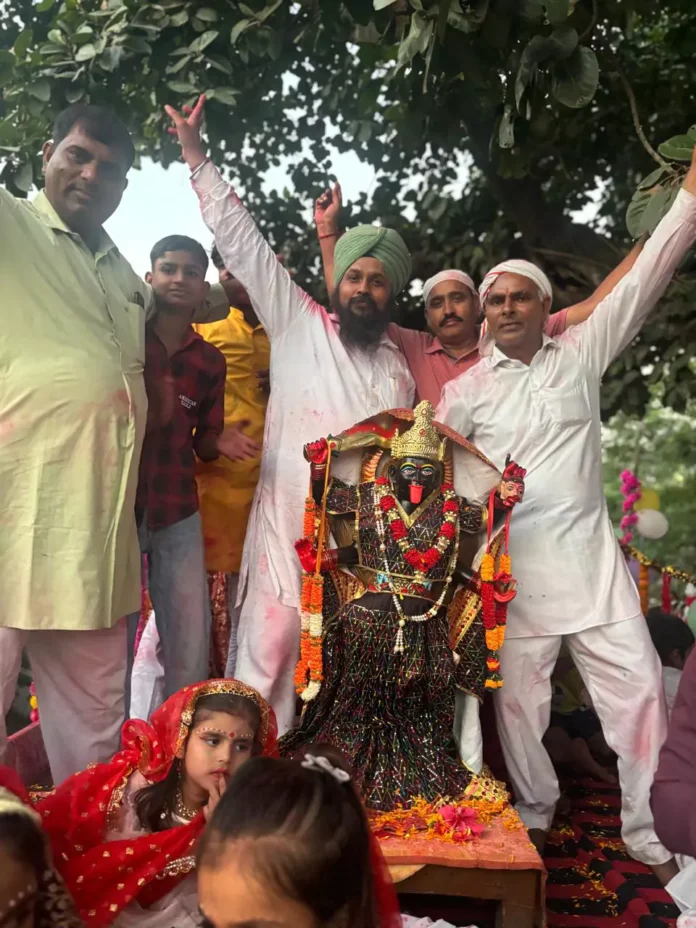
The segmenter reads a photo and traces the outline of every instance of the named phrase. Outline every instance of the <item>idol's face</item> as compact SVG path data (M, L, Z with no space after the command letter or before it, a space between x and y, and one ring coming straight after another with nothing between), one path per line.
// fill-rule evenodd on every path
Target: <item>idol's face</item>
M392 486L399 501L408 503L417 506L432 493L438 489L442 481L442 465L429 459L415 456L410 456L393 462L390 467L389 474Z

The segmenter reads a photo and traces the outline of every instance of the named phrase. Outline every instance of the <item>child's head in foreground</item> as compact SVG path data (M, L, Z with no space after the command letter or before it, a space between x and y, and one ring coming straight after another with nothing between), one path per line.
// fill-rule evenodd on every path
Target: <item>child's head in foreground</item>
M318 746L309 749L302 760L256 758L249 761L236 775L217 806L198 853L199 902L204 926L219 928L380 928L369 827L363 807L346 771L334 752Z
M680 618L656 607L648 611L646 618L650 635L663 666L676 668L682 670L689 654L695 643L694 635L687 623Z

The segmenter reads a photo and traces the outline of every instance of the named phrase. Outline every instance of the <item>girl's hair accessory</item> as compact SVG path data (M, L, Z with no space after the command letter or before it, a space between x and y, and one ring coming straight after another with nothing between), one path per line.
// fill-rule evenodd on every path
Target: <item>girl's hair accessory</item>
M350 782L351 776L345 771L332 765L330 761L324 756L315 756L310 754L306 754L301 763L302 767L309 770L326 773L333 777L338 783L343 784Z

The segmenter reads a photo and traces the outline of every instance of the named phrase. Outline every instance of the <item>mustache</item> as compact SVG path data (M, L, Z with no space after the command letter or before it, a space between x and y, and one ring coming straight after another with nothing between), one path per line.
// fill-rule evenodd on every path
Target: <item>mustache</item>
M349 300L349 306L351 307L355 305L362 304L367 305L373 314L379 311L376 303L372 297L368 294L360 294L360 295L353 297Z
M462 322L463 318L456 314L449 314L445 316L441 321L440 326L444 326L447 322L451 321L455 321Z

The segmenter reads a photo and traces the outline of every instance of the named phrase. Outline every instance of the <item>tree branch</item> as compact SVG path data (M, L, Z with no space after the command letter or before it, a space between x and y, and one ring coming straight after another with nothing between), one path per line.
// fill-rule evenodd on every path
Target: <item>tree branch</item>
M592 0L592 12L590 22L586 28L578 38L578 44L580 44L589 36L597 22L598 14L598 9L597 0Z
M652 146L644 132L641 123L636 100L635 95L626 75L614 53L614 64L616 72L622 84L627 95L634 126L638 139L652 159L659 165L664 168L670 168L670 166L659 154Z

